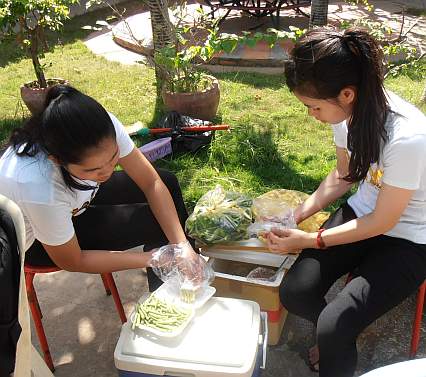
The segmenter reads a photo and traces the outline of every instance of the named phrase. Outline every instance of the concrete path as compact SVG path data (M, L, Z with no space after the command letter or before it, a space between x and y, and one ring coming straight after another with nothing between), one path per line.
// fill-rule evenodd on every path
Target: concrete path
M140 4L140 11L135 4L126 20L127 24L119 21L110 32L96 33L89 36L85 43L94 53L101 55L110 60L118 61L124 64L133 64L145 60L143 54L152 50L152 38L149 12ZM254 47L240 46L230 54L223 53L216 56L207 67L213 71L246 70L268 73L282 73L283 61L288 57L289 44L284 43L278 44L271 48L265 43L260 42ZM388 24L397 36L401 28L402 16L401 11L403 7L421 7L426 8L425 2L420 0L404 1L391 1L377 0L369 2L375 6L374 20ZM233 11L220 26L221 32L240 34L242 30L266 31L268 27L273 27L270 17L258 18L247 16L238 11ZM403 33L407 33L409 44L416 47L421 52L426 52L426 17L418 18L409 14L405 15ZM343 21L372 16L363 7L350 5L342 1L330 1L329 10L329 23L338 24ZM306 28L309 20L304 16L298 15L291 10L281 12L280 23L282 29L288 29L289 25ZM189 15L194 14L199 7L199 3L188 5ZM170 15L173 20L171 11Z
M43 314L43 322L56 369L55 376L62 377L117 377L117 372L114 366L114 350L119 334L121 324L111 296L106 295L99 275L94 275L61 271L56 273L35 276L35 285ZM411 332L411 323L414 313L415 297L414 295L367 328L358 339L359 358L357 375L381 366L405 360L409 347ZM267 369L262 373L262 377L313 377L319 375L310 371L306 362L308 348L314 343L312 326L307 322L290 314L285 323L281 339L278 345L269 347ZM146 276L144 270L131 270L113 274L127 315L129 315L139 297L147 292ZM418 357L426 357L426 329L424 321ZM343 286L343 279L331 289L327 298L331 299ZM38 340L33 330L33 342L38 348Z

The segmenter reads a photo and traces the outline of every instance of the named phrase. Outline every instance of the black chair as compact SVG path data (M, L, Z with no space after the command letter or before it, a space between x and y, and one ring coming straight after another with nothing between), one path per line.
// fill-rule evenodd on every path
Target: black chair
M9 377L13 372L15 367L16 347L21 331L21 327L18 321L18 307L19 293L20 271L20 258L15 230L13 222L10 216L4 209L0 209L0 304L0 377Z

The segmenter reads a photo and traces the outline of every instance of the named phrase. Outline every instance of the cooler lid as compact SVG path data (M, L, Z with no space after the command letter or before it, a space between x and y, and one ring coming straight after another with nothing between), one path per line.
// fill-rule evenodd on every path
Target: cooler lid
M229 367L242 367L248 363L252 363L255 357L257 348L260 322L260 309L257 303L251 301L226 298L219 298L213 297L200 309L196 313L195 317L185 330L178 336L174 338L158 337L142 330L132 331L128 325L128 331L123 331L121 335L126 337L122 342L121 355L146 359L137 363L146 363L147 359L164 360L182 363L193 363L207 365Z

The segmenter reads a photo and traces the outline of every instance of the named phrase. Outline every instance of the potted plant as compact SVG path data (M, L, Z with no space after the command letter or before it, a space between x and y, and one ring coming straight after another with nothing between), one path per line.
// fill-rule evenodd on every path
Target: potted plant
M194 46L180 50L178 46L167 46L155 53L154 58L155 63L162 74L162 88L161 93L164 105L169 110L175 110L182 114L206 120L211 120L215 117L219 103L220 97L220 93L218 80L214 77L200 70L198 65L202 63L196 63L200 58L197 51L204 47L198 46Z
M0 0L0 40L13 39L32 61L35 74L36 80L26 83L21 86L21 95L24 102L32 113L37 113L41 111L43 107L47 91L49 87L58 83L66 83L66 80L60 79L46 79L44 71L46 65L41 63L40 59L42 59L48 48L46 36L46 31L58 31L62 27L64 20L69 18L69 9L72 4L76 4L80 0L21 0L17 1L9 0Z
M197 18L191 23L187 22L187 17L178 13L176 22L172 23L172 32L175 38L174 42L160 49L154 53L154 63L163 74L162 98L167 110L175 110L183 114L206 120L211 120L215 117L220 97L219 85L216 78L203 72L200 68L221 52L231 53L239 45L247 45L252 48L260 41L265 41L271 46L280 41L294 41L306 32L297 28L290 27L290 31L281 31L274 29L268 29L267 33L260 33L242 32L241 35L221 33L219 29L220 18L213 20L206 15L203 11L199 9ZM177 12L185 12L185 7L181 6Z
M189 13L184 1L177 0L178 5L173 5L173 21L170 20L168 2L164 0L149 0L153 34L154 48L145 45L146 41L137 39L123 13L114 5L102 0L89 0L86 4L87 8L97 3L109 6L114 15L105 20L97 20L96 27L88 25L85 29L99 30L104 26L112 31L113 39L119 44L136 52L143 53L156 69L157 84L160 90L162 99L167 110L174 110L184 115L188 115L200 119L211 121L216 115L220 97L220 92L218 80L202 70L203 65L207 63L217 54L223 52L230 53L239 45L255 46L258 41L265 40L271 47L276 43L283 40L295 40L306 31L291 27L290 32L271 29L266 33L258 33L244 32L240 35L219 32L220 18L213 20L200 9L194 14ZM118 19L124 23L127 35L123 38L120 29L119 36L115 34L113 26L106 21Z
M161 73L162 83L161 95L166 109L177 111L182 114L205 120L212 120L216 115L220 98L220 90L218 80L214 77L201 70L202 65L210 61L215 54L225 49L229 51L237 46L237 37L233 38L219 34L218 23L208 19L202 11L198 12L198 17L189 21L185 6L176 8L175 15L175 22L171 23L173 42L154 52L153 62ZM231 39L235 42L230 43Z

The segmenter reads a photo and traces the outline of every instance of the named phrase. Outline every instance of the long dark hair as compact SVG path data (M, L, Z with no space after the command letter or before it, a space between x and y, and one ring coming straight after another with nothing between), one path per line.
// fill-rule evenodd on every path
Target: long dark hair
M353 86L356 90L356 94L351 117L348 122L348 148L351 152L348 175L343 178L349 182L358 182L364 180L367 174L371 163L379 161L381 146L387 139L385 124L387 116L390 111L383 85L384 68L382 52L376 40L364 30L353 28L342 32L333 31L328 29L315 29L310 31L297 42L291 54L291 58L285 65L286 82L291 91L295 91L303 96L319 99L336 99L343 88Z
M66 85L58 85L49 89L46 99L45 110L41 113L33 116L20 128L15 129L10 138L10 143L18 156L28 156L33 157L40 153L44 153L53 157L58 161L65 184L70 188L81 190L91 190L92 186L78 182L66 169L68 164L78 164L84 159L88 150L99 145L104 140L108 138L115 138L115 129L109 114L97 101L74 88Z

